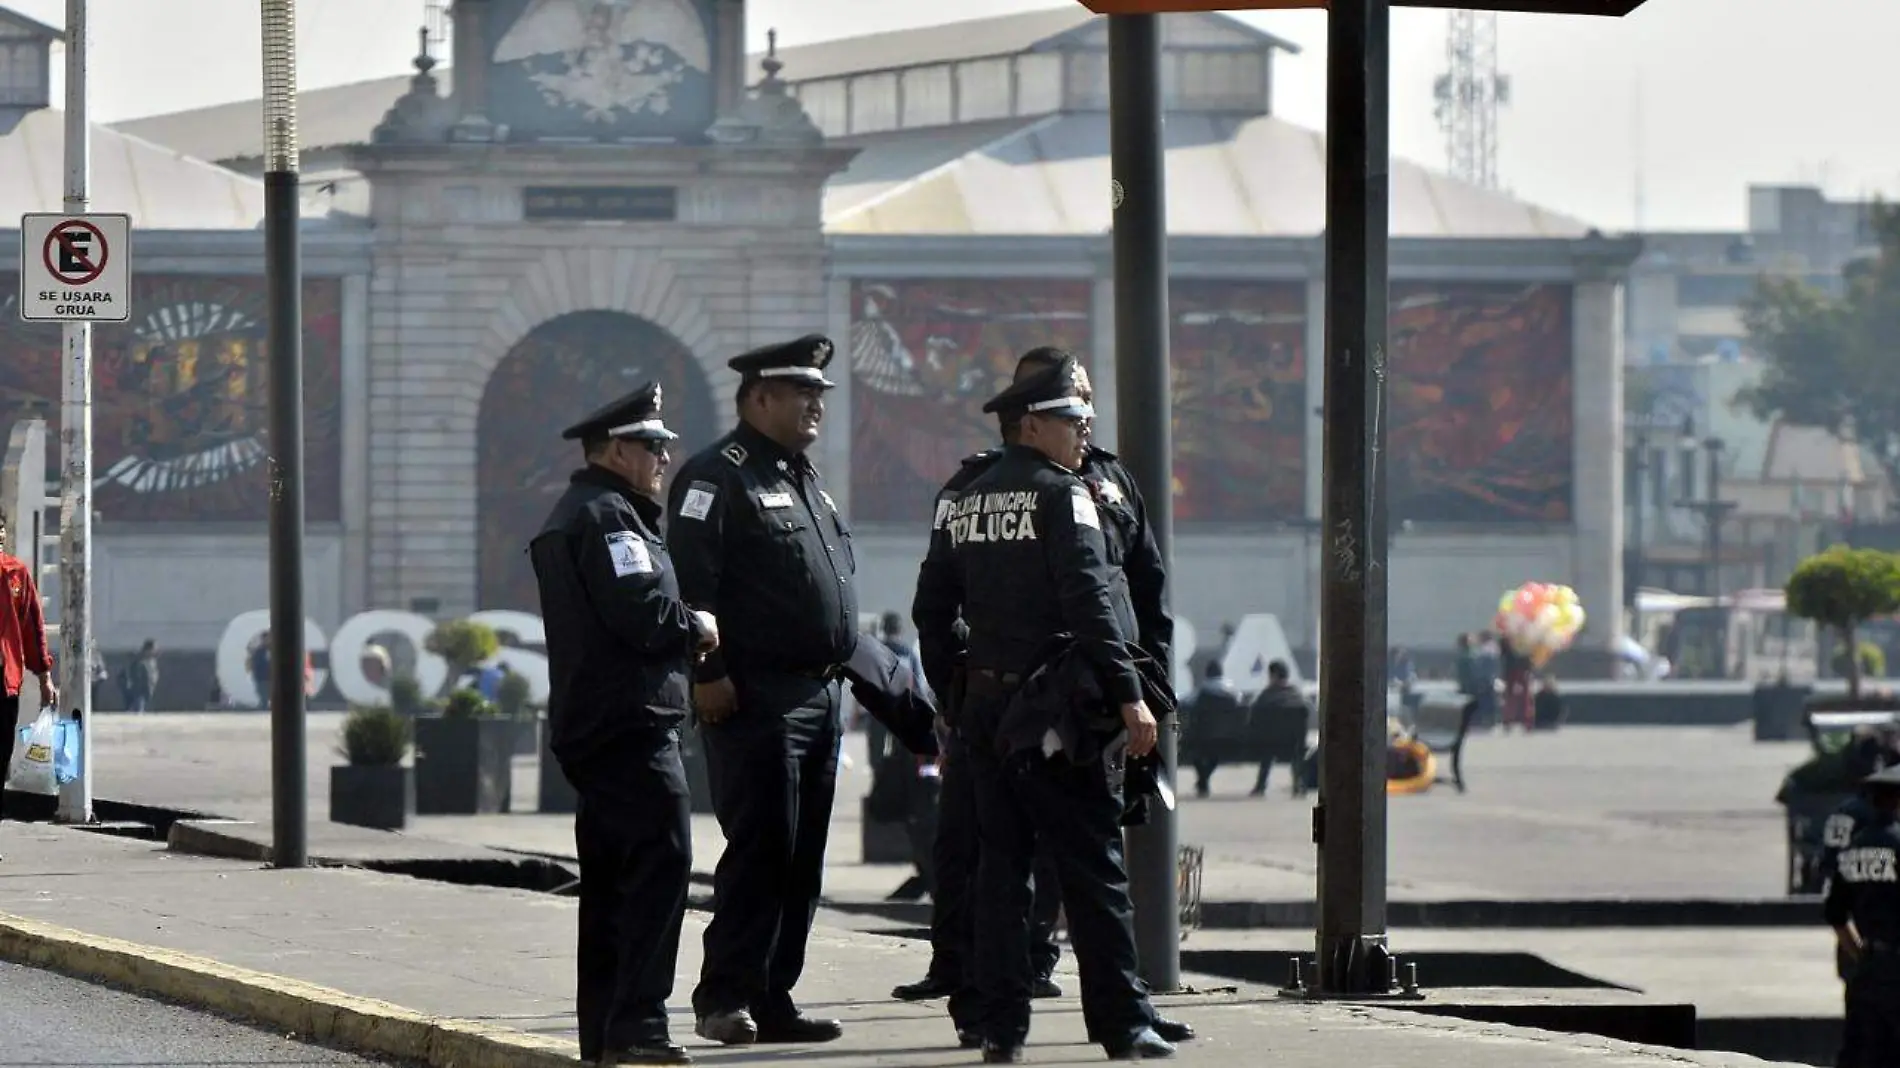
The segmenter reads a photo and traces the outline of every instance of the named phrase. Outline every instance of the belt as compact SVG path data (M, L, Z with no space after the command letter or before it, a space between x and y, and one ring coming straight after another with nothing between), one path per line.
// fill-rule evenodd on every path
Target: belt
M1019 687L1024 680L1024 676L1016 672L1008 672L984 668L970 668L967 673L966 690L979 696L998 696L1009 693Z

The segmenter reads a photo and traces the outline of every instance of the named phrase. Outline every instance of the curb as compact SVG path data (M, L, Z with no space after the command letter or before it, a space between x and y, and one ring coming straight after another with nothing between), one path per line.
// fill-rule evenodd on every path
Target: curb
M433 1017L387 1003L284 977L257 972L169 950L94 935L0 913L0 959L116 986L125 990L231 1016L288 1033L295 1038L439 1068L573 1068L579 1061L575 1044L467 1020Z

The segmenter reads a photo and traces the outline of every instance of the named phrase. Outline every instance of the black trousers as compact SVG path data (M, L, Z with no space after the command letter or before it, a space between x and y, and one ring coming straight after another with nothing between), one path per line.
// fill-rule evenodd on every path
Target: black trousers
M820 894L841 738L837 687L796 677L738 681L739 709L721 725L702 725L714 810L727 844L715 870L714 914L705 933L702 975L692 999L698 1015L748 1008L759 1021L785 1020L798 1012L790 994L804 969L807 943Z
M972 901L979 855L976 784L965 742L954 733L947 744L940 786L937 832L932 852L936 877L932 903L932 956L928 976L959 985L949 1000L949 1013L958 1031L971 1031L979 1025L973 963L974 928ZM1039 842L1033 874L1033 894L1029 913L1028 956L1033 978L1045 978L1052 974L1061 957L1054 933L1062 906L1061 886L1051 850Z
M676 731L655 731L563 768L579 795L575 829L580 876L577 1011L582 1059L596 1060L605 1052L668 1039L666 999L672 993L691 866L691 813L688 787Z
M1839 1068L1889 1068L1900 1063L1900 985L1874 984L1857 980L1848 985Z
M1020 1045L1028 1036L1032 976L1028 959L1028 915L1032 898L1031 880L1038 840L1046 842L1057 871L1067 915L1071 946L1078 963L1084 1020L1090 1039L1115 1046L1153 1025L1156 1017L1146 986L1139 977L1127 877L1122 857L1122 800L1102 762L1074 765L1062 752L1049 759L1034 751L1003 762L979 742L968 750L976 791L980 848L973 917L976 930L974 964L979 1034L1000 1045ZM971 699L969 722L995 723L1001 703Z

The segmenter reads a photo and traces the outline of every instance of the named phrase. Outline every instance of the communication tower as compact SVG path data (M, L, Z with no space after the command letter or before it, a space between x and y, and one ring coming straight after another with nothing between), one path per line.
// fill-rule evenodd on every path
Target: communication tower
M1446 50L1447 68L1434 82L1435 116L1445 137L1448 169L1454 176L1485 188L1497 188L1498 112L1501 105L1509 104L1510 79L1498 72L1496 13L1454 9L1449 12Z

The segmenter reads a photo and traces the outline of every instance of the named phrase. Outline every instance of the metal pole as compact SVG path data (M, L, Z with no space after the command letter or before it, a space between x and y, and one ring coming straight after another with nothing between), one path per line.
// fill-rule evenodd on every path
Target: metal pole
M1707 443L1708 461L1708 485L1709 501L1707 530L1709 590L1707 595L1719 598L1723 593L1721 578L1721 527L1725 513L1721 498L1721 473L1719 463L1719 456L1722 445L1718 439L1711 438Z
M1632 507L1630 544L1627 550L1629 561L1625 583L1625 601L1631 615L1631 627L1640 634L1640 590L1644 567L1645 512L1649 451L1648 434L1640 430L1636 435L1631 467L1633 476L1630 491L1627 495Z
M1384 994L1391 990L1386 924L1387 519L1385 493L1385 380L1387 351L1389 0L1333 0L1329 14L1324 461L1320 800L1314 823L1319 855L1316 994L1329 995Z
M295 0L264 0L262 9L265 143L267 156L265 237L268 301L270 446L271 454L270 539L271 697L274 866L297 869L307 863L306 763L305 744L303 543L304 539L301 316L299 246L299 186L296 120Z
M1160 85L1160 29L1155 14L1109 17L1110 121L1114 207L1113 236L1118 446L1146 504L1147 518L1166 566L1172 559L1171 391L1169 359L1165 166ZM1150 805L1148 822L1127 832L1127 859L1141 976L1152 990L1166 992L1180 988L1177 813L1160 805ZM1171 720L1160 733L1159 751L1171 780L1177 761L1177 724Z
M63 365L61 426L62 460L60 519L60 577L61 587L60 650L57 674L65 708L82 724L80 776L60 789L56 817L66 823L92 822L92 719L90 678L92 623L90 584L92 497L92 328L84 320L62 324ZM89 211L89 137L87 71L89 36L87 0L67 0L64 139L65 183L63 210L67 216L83 215Z

